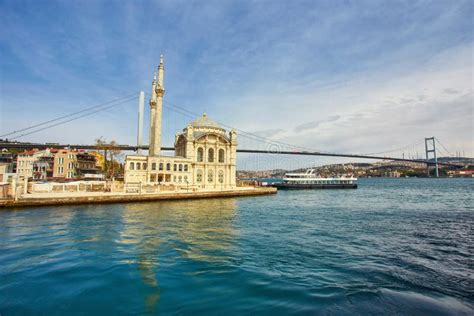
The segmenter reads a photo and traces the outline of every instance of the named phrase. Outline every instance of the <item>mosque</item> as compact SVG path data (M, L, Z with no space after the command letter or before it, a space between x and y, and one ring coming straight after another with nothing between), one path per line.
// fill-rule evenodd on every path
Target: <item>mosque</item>
M161 55L158 70L158 76L155 74L152 84L152 95L150 101L150 132L149 155L128 155L125 160L125 172L124 179L126 184L138 184L159 187L205 189L231 189L236 187L236 159L237 135L234 130L228 132L204 113L201 117L196 119L188 124L181 133L176 134L174 144L175 152L174 156L166 156L161 154L162 111L164 91L164 70L163 55Z

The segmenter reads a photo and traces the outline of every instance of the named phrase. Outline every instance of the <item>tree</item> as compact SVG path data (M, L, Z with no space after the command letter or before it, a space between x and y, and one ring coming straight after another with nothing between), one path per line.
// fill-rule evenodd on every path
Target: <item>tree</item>
M102 136L95 140L97 149L103 152L104 160L104 173L107 178L111 178L117 175L117 171L118 172L122 171L120 165L116 159L122 156L122 151L116 141L112 140L113 141L107 142Z

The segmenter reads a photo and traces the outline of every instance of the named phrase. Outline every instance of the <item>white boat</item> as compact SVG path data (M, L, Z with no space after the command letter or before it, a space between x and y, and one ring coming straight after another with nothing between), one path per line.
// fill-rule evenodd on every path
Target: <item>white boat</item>
M357 188L357 178L352 176L348 177L344 176L338 177L321 177L316 174L315 173L314 169L309 169L304 173L286 173L281 182L274 183L271 185L279 189L344 189L349 188L353 189Z

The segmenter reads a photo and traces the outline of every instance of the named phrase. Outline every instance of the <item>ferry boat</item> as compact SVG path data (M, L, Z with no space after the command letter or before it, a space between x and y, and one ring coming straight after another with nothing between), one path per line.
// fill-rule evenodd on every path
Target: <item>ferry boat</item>
M284 178L282 182L277 182L272 184L272 186L281 189L353 189L357 188L357 178L353 177L344 177L346 176L338 177L328 177L322 178L315 174L314 169L309 169L304 173L287 173Z

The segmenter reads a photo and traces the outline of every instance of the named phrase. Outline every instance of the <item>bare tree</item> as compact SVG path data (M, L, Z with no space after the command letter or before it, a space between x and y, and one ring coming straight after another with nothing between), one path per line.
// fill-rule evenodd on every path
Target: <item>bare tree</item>
M122 151L119 147L118 143L114 140L107 142L102 136L95 140L98 150L103 152L104 160L104 172L107 178L111 178L115 176L117 171L121 167L117 160L121 155ZM119 168L115 168L118 166Z

